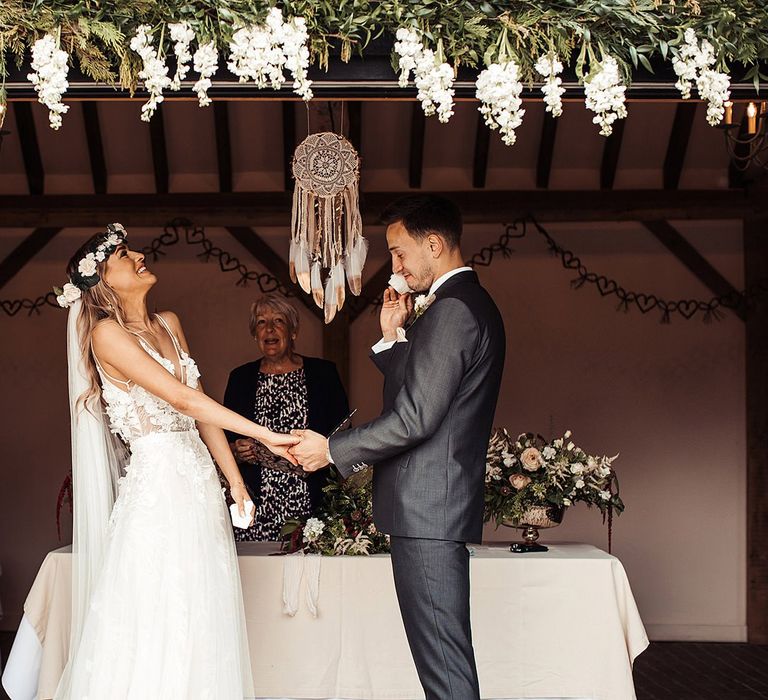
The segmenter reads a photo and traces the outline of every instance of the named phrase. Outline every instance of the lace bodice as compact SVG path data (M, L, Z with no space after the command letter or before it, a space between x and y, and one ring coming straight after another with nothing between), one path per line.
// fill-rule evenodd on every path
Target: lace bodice
M133 382L120 382L127 388L123 389L115 385L118 380L109 377L97 361L102 387L102 394L111 432L117 434L128 443L138 438L154 433L180 432L195 429L194 419L179 412L168 403ZM200 373L194 360L181 347L165 321L157 315L173 341L179 360L182 375L179 379L192 388L197 388ZM174 363L161 355L140 337L136 336L143 349L160 364L172 374L176 374Z

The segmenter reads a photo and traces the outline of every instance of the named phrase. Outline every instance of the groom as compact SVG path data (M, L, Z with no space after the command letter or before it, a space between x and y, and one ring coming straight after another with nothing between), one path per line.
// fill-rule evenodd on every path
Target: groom
M416 299L387 288L380 316L383 338L373 347L372 359L385 376L382 416L365 425L333 435L330 440L310 431L300 431L304 439L291 451L308 472L334 463L345 478L361 468L360 463L373 464L373 516L378 530L390 534L394 580L408 641L427 700L479 700L479 689L470 629L468 542L481 542L486 454L504 364L505 340L502 316L472 269L464 265L459 245L462 228L461 213L451 201L435 195L413 195L392 203L382 215L394 272L403 275L411 290L426 296Z

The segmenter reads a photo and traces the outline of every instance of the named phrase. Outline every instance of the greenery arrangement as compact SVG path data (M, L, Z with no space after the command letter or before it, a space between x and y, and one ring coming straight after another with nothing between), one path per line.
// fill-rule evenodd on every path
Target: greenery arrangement
M485 486L485 522L514 525L523 522L525 512L536 506L567 507L579 502L598 508L611 526L613 514L624 511L624 505L619 495L617 477L612 465L616 457L591 456L571 441L571 431L549 442L531 433L522 434L515 439L504 429L498 429L491 436L487 452ZM378 532L373 522L371 469L367 469L345 481L332 467L321 512L313 517L288 521L283 528L283 551L290 553L299 552L327 555L368 555L390 551L388 536Z
M377 530L373 522L372 501L372 469L366 469L343 481L336 468L331 467L328 484L324 489L325 495L322 510L316 517L287 521L283 529L283 551L290 553L301 552L326 555L367 555L389 552L389 538Z
M579 80L588 79L606 57L614 58L625 83L630 83L633 68L641 66L650 71L653 57L669 60L680 54L687 28L712 45L714 68L724 72L733 61L746 66L745 78L758 85L762 78L759 62L768 59L768 5L752 0L514 0L505 2L460 0L449 2L434 0L286 0L278 5L285 16L305 19L309 60L326 68L332 48L338 50L343 61L363 52L372 38L406 28L416 30L439 64L446 60L454 70L463 64L479 68L514 60L520 81L541 80L535 62L548 54L573 67ZM144 25L161 61L175 51L169 25L181 23L192 32L199 46L209 47L208 62L200 74L206 78L212 76L212 49L225 56L239 28L262 24L276 3L272 0L25 0L4 0L0 5L0 104L5 104L5 80L11 60L21 67L35 42L49 34L70 63L77 62L81 71L92 79L134 91L140 81L140 74L148 59L130 44ZM393 54L393 67L397 68L397 56Z
M596 507L610 520L614 512L621 513L625 508L618 491L618 482L612 464L616 457L592 456L573 443L570 431L550 442L531 433L520 434L515 440L506 429L496 429L489 442L486 466L485 521L495 521L496 525L505 524L516 526L523 522L526 511L535 506L570 506L580 502Z

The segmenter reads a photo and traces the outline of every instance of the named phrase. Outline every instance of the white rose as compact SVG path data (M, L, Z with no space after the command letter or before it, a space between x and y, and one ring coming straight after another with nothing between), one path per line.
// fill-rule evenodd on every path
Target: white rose
M66 283L63 287L62 293L63 292L62 296L70 303L75 301L81 297L81 290L72 283Z
M580 489L584 487L585 483L583 479L579 478L575 483L575 488Z
M314 543L320 536L325 528L325 524L319 518L309 518L304 526L303 539L305 543Z
M583 473L584 469L583 465L581 463L577 462L573 464L572 464L570 469L572 474L577 475Z
M540 451L533 447L529 447L522 452L520 459L524 469L531 471L535 471L543 464Z
M90 277L97 273L97 262L93 253L88 253L79 263L78 270L81 275L85 277Z

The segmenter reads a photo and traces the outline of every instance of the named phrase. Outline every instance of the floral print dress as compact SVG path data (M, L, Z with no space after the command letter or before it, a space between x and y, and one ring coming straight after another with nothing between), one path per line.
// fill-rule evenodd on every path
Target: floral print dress
M312 512L306 480L301 475L269 468L261 468L261 494L252 494L260 499L254 523L249 529L234 528L236 541L276 541L280 539L280 532L286 520L303 517ZM294 429L306 429L308 422L307 384L304 368L278 374L259 373L254 406L254 421L276 432L287 433Z

